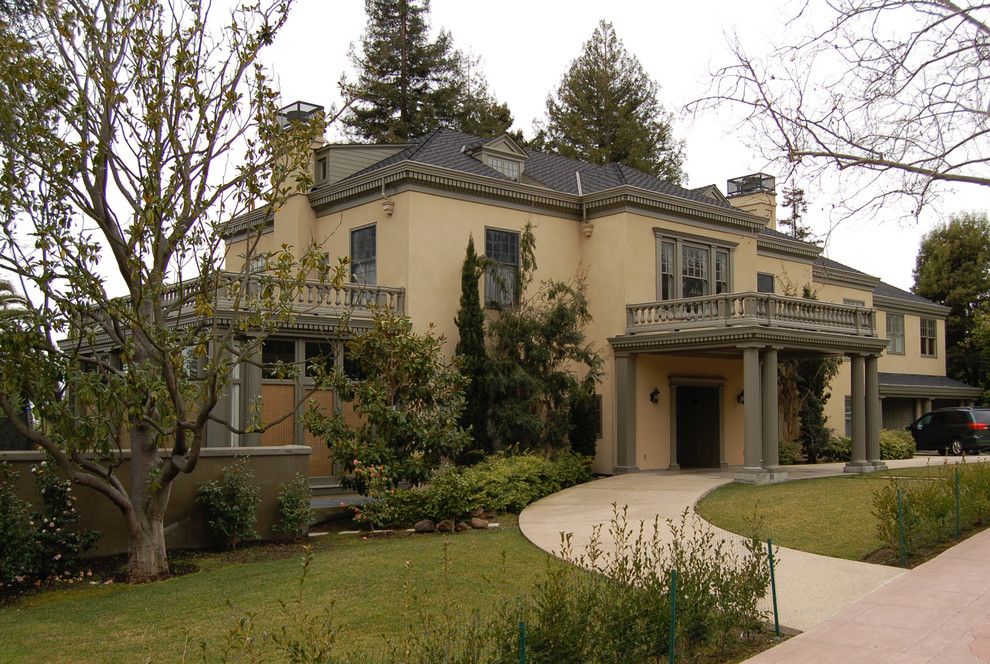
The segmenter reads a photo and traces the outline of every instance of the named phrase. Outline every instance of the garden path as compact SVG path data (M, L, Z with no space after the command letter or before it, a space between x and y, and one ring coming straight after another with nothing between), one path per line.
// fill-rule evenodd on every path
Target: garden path
M613 515L612 504L627 506L630 524L642 520L651 524L655 518L678 520L685 509L694 513L695 503L710 491L732 480L735 468L705 470L647 471L609 477L569 488L545 498L527 507L519 516L519 525L524 535L537 546L551 553L559 553L562 533L572 533L572 547L578 551L589 542L594 526L605 523L600 541L608 551L607 526ZM906 574L903 569L829 557L780 547L776 574L781 625L804 632L836 615L877 589ZM843 463L788 466L786 470L791 480L842 474ZM891 469L926 465L933 458L917 455L914 459L886 462ZM718 535L740 546L745 541L742 537L713 527Z

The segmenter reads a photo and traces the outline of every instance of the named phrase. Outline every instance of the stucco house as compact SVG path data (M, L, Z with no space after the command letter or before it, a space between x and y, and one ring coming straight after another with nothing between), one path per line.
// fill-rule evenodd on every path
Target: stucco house
M330 348L343 363L342 340L335 330L342 310L352 311L350 325L360 327L367 319L365 304L374 301L407 312L418 330L434 324L454 351L461 265L469 235L510 281L519 262L519 233L529 221L534 226L539 279L571 280L584 273L593 320L586 332L605 358L605 378L599 386L601 412L596 471L606 473L665 468L737 466L740 481L765 482L784 479L778 460L777 366L785 358L828 355L843 358L827 411L830 426L855 440L851 473L878 469L880 426L901 427L932 407L970 402L980 391L945 377L945 308L822 256L820 246L798 241L776 229L775 179L762 173L731 179L724 194L714 185L686 189L620 164L599 166L522 148L507 135L487 140L443 128L407 145L315 145L311 162L317 184L308 193L295 195L271 217L252 213L229 222L225 232L228 269L241 270L250 238L257 238L259 253L318 242L330 256L350 256L353 285L331 292L315 287L305 316L266 343L261 361L303 361ZM279 418L292 408L303 387L265 375L260 367L244 363L220 409L235 422L259 393L263 395L263 418ZM331 474L325 446L309 437L296 417L261 434L235 435L217 428L210 445L311 444L310 475ZM511 304L512 291L491 274L479 283L484 303ZM806 283L817 292L817 301L798 297ZM314 396L330 406L332 394Z

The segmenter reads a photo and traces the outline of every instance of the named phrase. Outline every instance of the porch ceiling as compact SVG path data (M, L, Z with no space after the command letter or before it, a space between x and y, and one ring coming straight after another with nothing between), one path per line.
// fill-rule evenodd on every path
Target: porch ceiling
M887 347L887 340L883 338L752 325L715 329L704 329L619 335L608 340L613 350L634 353L704 354L718 356L739 357L742 348L753 345L778 347L782 356L795 355L839 355L851 353L879 354Z

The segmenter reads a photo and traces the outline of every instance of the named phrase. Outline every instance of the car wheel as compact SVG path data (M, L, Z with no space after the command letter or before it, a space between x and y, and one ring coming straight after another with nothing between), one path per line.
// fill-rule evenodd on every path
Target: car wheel
M965 450L960 440L957 439L952 441L950 445L950 449L952 454L958 456L963 454Z

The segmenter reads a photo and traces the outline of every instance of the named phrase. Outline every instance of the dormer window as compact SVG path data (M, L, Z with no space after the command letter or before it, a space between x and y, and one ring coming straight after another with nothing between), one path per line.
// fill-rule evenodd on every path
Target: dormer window
M524 165L528 155L525 150L521 147L508 134L504 134L495 138L471 147L464 146L463 152L479 160L486 165L512 180L519 180L524 170Z
M488 154L483 154L483 159L485 164L513 180L518 180L521 172L521 165L519 161L498 157Z

